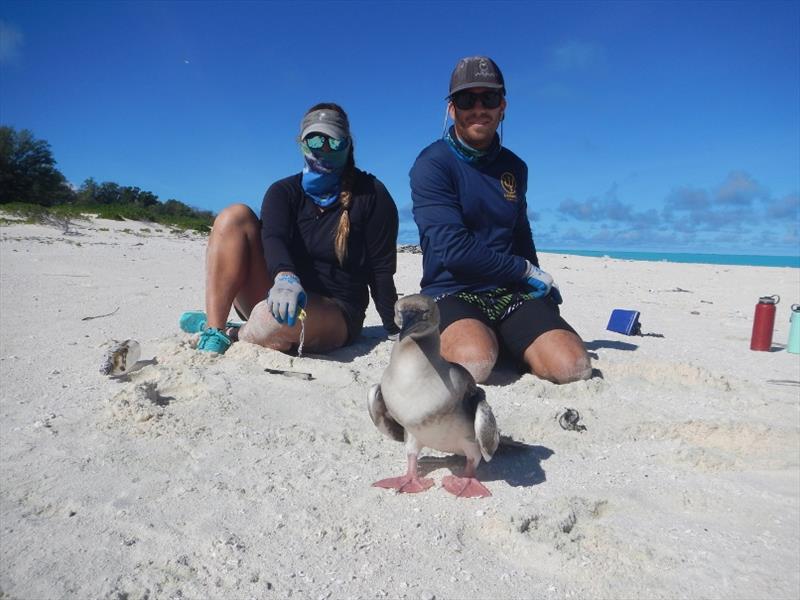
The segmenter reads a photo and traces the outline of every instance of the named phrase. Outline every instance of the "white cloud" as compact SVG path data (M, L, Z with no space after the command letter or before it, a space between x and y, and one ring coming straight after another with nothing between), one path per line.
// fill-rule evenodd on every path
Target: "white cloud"
M720 204L739 206L749 206L755 198L767 198L769 193L754 179L748 173L741 171L732 171L718 188L716 194L716 199Z
M605 51L601 46L585 42L575 40L571 40L554 47L551 51L551 57L553 65L560 70L571 70L592 68L601 65L605 62Z
M795 249L795 254L797 248L800 243L800 229L797 223L788 223L782 234L778 236L779 243L784 244Z
M562 200L557 209L562 214L580 221L593 222L608 221L632 224L643 227L657 224L659 217L655 210L651 209L644 211L636 211L633 205L622 202L617 197L617 184L614 182L602 198L592 197L582 202L569 198Z
M696 211L708 209L711 205L707 191L702 189L685 186L673 190L665 200L665 210L669 212L676 210Z
M568 86L560 83L550 82L538 86L535 90L536 95L543 100L548 101L570 101L575 99L578 97L572 89Z
M800 219L800 194L794 193L785 196L779 199L771 199L765 200L767 215L772 218L781 219L785 219L796 222Z
M695 231L720 231L724 230L740 232L757 227L766 220L790 219L799 213L800 203L797 194L791 194L779 199L772 198L767 188L745 171L733 171L714 189L709 190L685 186L676 189L665 199L662 213L663 219L678 230Z
M0 20L0 64L7 64L14 61L17 58L24 39L23 34L14 26L4 21Z

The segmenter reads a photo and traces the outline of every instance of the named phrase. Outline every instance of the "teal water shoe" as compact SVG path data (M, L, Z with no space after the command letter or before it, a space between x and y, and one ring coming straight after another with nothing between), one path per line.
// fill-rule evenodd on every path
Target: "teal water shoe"
M222 331L216 328L210 327L202 332L198 340L197 349L206 352L212 352L220 354L224 354L232 343L231 339Z
M207 328L207 317L205 311L186 311L180 316L179 323L180 329L188 333L199 333L205 331ZM238 328L242 326L242 322L232 322L230 321L226 323L226 328Z
M180 316L179 323L181 330L188 333L196 333L203 332L206 328L207 317L205 311L186 311Z

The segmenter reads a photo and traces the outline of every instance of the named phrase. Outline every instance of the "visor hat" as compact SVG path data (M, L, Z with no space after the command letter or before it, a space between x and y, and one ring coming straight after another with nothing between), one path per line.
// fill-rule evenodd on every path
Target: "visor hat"
M335 139L343 140L349 138L350 135L348 119L345 115L335 110L329 109L318 109L310 112L304 116L301 125L301 132L300 139L304 140L309 133L321 133Z

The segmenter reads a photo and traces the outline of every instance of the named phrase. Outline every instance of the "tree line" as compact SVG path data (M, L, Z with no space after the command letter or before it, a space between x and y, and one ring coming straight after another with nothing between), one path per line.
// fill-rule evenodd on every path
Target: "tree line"
M170 199L163 202L154 194L134 186L123 186L113 182L98 183L92 178L86 179L78 189L73 188L58 169L48 142L35 138L32 132L26 129L18 131L8 126L0 126L0 204L7 208L30 214L23 207L46 207L77 215L81 212L94 212L106 218L144 220L202 230L210 226L215 215L211 212L196 209L176 199Z

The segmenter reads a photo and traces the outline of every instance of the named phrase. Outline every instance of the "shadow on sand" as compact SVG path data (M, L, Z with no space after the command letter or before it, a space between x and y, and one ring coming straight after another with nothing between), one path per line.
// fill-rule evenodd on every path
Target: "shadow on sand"
M482 461L477 470L477 477L482 483L503 480L513 487L530 487L546 481L546 475L541 463L549 458L554 454L553 450L546 447L522 443L504 438L490 463ZM463 471L466 458L456 455L444 457L424 456L419 458L418 467L420 476L424 476L440 468L448 468L454 475L460 475Z
M591 351L603 348L606 348L625 351L633 351L637 350L639 346L631 343L613 340L605 340L601 339L591 341L584 344L587 350Z
M326 361L344 363L349 363L359 356L364 356L370 353L379 344L387 340L387 331L381 326L369 326L363 328L360 336L351 344L333 351L327 354L308 353L304 353L303 356Z

